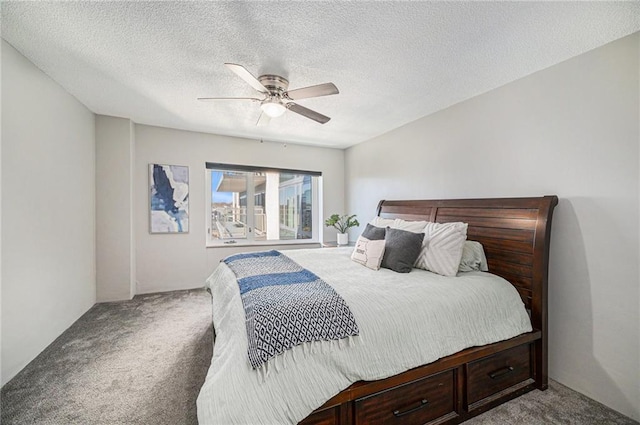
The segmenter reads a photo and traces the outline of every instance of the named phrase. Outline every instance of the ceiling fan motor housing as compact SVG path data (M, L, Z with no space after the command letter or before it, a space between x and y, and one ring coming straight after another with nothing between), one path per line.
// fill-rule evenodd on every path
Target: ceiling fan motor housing
M258 77L258 80L269 92L266 99L261 102L261 107L264 113L266 113L269 117L274 118L283 114L286 109L286 106L283 101L285 98L285 94L289 83L287 79L276 75L267 74Z
M279 94L282 98L285 91L286 92L288 88L289 82L288 80L280 76L271 74L266 74L258 77L259 82L273 94Z

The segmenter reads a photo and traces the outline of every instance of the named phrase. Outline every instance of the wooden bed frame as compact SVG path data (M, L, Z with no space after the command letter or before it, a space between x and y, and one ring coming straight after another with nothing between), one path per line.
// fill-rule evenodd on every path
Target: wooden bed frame
M433 222L468 222L468 240L481 241L485 250L490 272L506 279L518 290L531 318L533 331L502 342L467 349L434 362L379 381L357 382L335 396L300 423L306 425L361 424L457 424L533 389L545 390L548 386L547 367L547 281L551 223L553 210L558 201L556 195L536 198L509 198L487 199L380 201L376 215L385 218L399 218L407 220L425 220Z

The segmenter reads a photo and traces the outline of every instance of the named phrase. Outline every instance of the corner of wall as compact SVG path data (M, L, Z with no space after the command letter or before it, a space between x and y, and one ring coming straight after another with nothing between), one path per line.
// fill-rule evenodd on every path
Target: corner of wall
M97 301L101 302L131 299L135 294L135 272L134 183L135 127L133 122L129 119L97 115L95 128L96 140L96 247Z
M136 248L135 225L135 140L135 123L129 119L129 135L130 139L129 150L129 182L130 204L130 220L129 225L130 233L129 244L130 254L129 258L130 264L129 289L129 299L133 298L137 292L136 267Z

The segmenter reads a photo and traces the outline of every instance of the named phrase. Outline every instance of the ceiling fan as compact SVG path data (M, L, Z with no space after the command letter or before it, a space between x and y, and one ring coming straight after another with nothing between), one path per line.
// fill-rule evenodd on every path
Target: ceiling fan
M198 98L198 100L203 101L246 100L259 103L262 111L256 125L261 126L267 125L271 118L280 117L287 109L322 124L328 122L331 118L293 102L294 100L338 94L340 90L332 83L326 83L292 90L288 90L289 80L277 75L267 74L255 77L241 65L229 63L224 63L227 67L264 96L263 98L246 97L242 98Z

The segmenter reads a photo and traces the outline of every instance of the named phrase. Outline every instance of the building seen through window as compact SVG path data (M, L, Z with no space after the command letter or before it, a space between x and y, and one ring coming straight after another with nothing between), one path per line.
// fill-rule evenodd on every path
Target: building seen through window
M210 183L210 224L208 228L208 240L213 242L218 241L255 242L266 241L306 240L317 239L318 230L314 223L317 219L317 185L315 181L318 177L311 174L267 170L263 171L245 171L222 169L207 169Z

